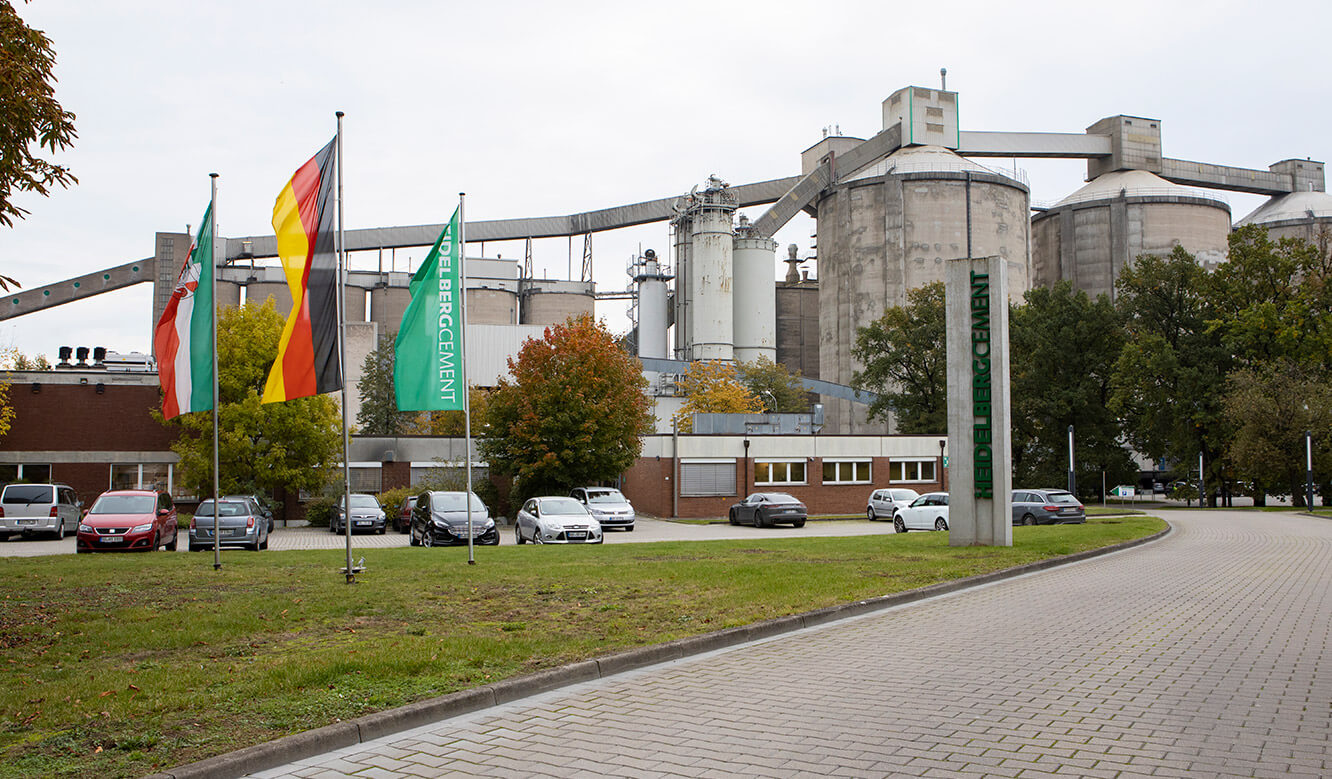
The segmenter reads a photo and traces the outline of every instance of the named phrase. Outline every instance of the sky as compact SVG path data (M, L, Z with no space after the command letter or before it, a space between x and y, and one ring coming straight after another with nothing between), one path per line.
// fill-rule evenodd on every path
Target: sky
M0 228L0 271L29 289L151 256L155 233L196 229L209 199L209 173L219 173L218 232L229 237L270 234L273 201L294 171L334 135L338 110L344 118L344 216L346 229L443 223L465 190L468 221L568 214L683 194L712 174L737 185L799 174L801 153L836 125L845 136L869 137L881 129L881 102L899 87L937 85L944 66L964 130L1079 132L1102 117L1123 114L1160 119L1165 156L1260 169L1288 157L1332 157L1332 96L1325 59L1332 4L1321 2L1066 2L907 4L878 2L507 2L342 2L124 0L116 3L34 1L16 6L24 21L49 35L57 52L56 97L76 117L77 141L56 160L69 166L80 182L47 198L17 198L32 214L12 228ZM151 351L151 288L145 284L0 323L0 346L54 358L59 345L103 346L119 352ZM670 253L665 223L593 235L594 279L603 292L629 288L625 268L640 248ZM1036 201L1054 202L1083 185L1085 162L1022 160ZM566 278L570 263L570 242L562 238L535 241L535 275ZM802 215L780 231L774 277L784 277L787 243L809 256L814 222ZM623 303L605 303L596 310L614 332L628 330ZM1235 220L1257 207L1263 198L1226 192ZM395 269L412 271L428 249L397 251ZM523 257L524 245L486 243L486 256ZM582 241L573 240L572 268L581 268Z

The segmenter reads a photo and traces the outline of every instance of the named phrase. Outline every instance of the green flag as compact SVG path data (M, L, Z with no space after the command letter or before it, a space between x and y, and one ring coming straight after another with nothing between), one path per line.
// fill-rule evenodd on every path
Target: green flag
M395 347L394 383L397 406L402 411L465 410L466 386L463 369L462 284L461 280L460 211L456 210L449 223L410 282L411 300L403 316Z

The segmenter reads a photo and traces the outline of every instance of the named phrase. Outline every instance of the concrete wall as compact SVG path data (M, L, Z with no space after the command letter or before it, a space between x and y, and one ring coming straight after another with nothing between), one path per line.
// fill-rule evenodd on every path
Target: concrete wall
M820 379L848 385L861 364L850 355L858 330L881 316L887 307L906 305L907 291L944 278L944 262L967 254L967 173L947 171L893 174L833 186L818 203L819 267ZM996 174L971 172L971 252L973 256L1000 255L1008 265L1012 298L1019 301L1029 284L1028 194L1024 186ZM865 406L825 397L828 433L887 433L887 424L865 420Z
M808 378L819 378L819 285L816 280L795 283L779 282L776 286L776 361L793 373L797 372Z

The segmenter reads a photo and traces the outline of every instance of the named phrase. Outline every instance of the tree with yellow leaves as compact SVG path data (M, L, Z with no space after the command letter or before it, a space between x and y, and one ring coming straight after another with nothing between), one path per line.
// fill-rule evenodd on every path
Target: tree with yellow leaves
M692 414L697 413L760 413L764 411L764 405L761 399L750 390L742 380L734 364L722 362L700 361L691 364L679 383L679 387L686 397L685 403L673 418L680 432L692 432Z

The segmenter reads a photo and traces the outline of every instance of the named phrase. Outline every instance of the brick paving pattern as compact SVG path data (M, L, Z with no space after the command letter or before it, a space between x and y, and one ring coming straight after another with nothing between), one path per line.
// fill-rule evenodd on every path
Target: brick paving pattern
M924 776L951 777L1324 776L1330 774L1332 663L1324 673L1332 611L1324 601L1332 585L1332 521L1252 512L1180 512L1168 514L1177 532L1145 547L847 621L575 686L406 732L262 773L265 777L637 776Z

